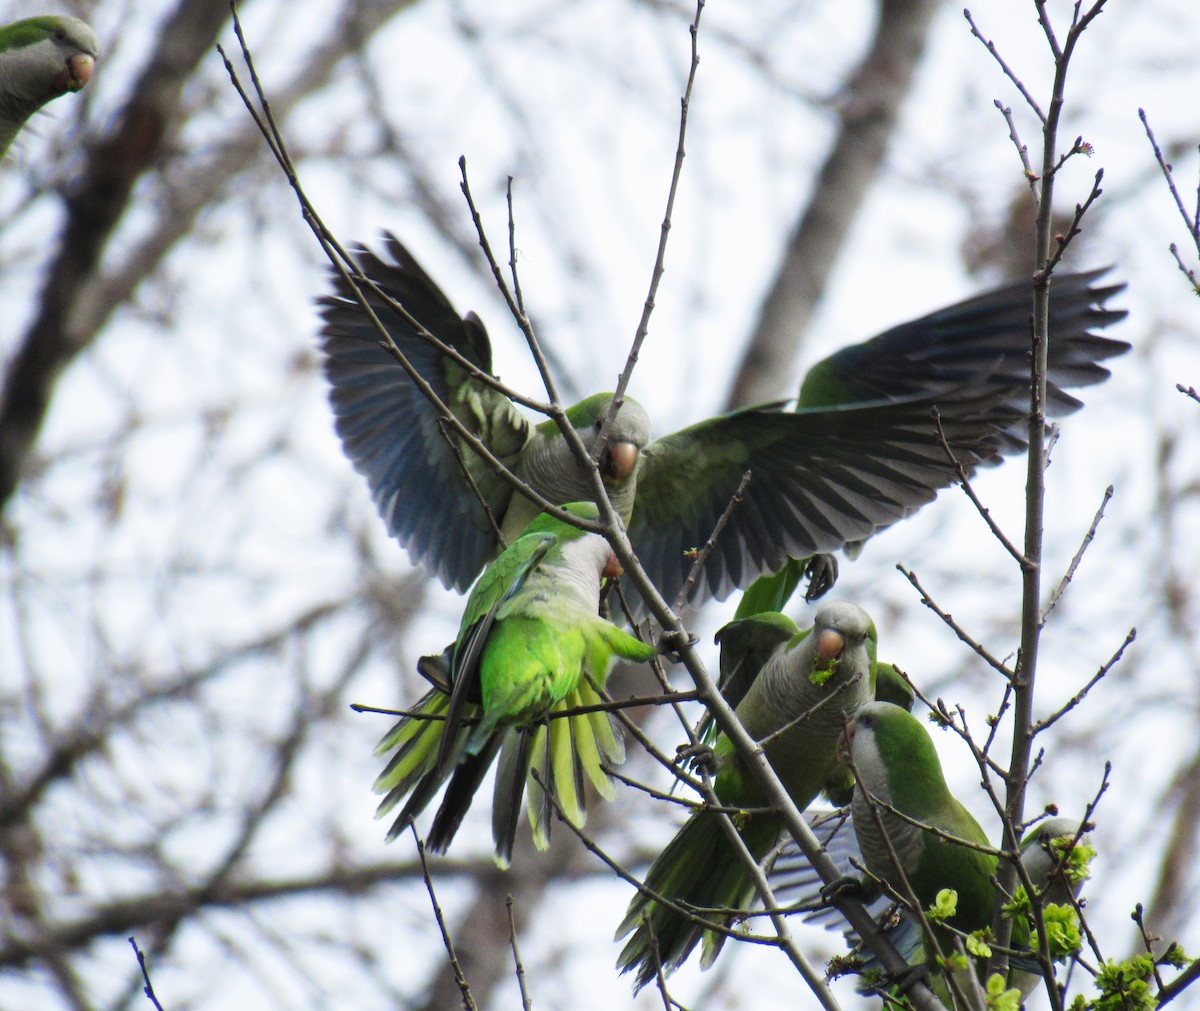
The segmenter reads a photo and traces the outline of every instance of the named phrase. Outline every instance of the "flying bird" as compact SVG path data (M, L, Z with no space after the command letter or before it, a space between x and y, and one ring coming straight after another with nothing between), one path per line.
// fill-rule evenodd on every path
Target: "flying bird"
M958 477L939 440L932 415L936 407L946 441L968 473L1022 446L1019 428L1026 413L1030 335L1028 283L1003 287L907 323L828 358L809 371L794 411L781 402L712 418L655 440L648 410L628 396L620 404L603 448L597 446L613 396L598 392L567 410L567 420L596 459L609 496L625 523L638 560L669 603L683 589L695 556L729 506L746 470L752 475L689 595L693 603L724 596L788 565L859 541L919 509ZM340 274L333 294L321 297L321 344L336 428L347 456L366 479L388 531L445 584L462 592L537 510L449 429L397 360L380 345L381 335ZM364 297L399 349L451 412L516 475L553 503L592 499L592 484L553 419L535 423L502 394L426 339L382 298L366 289ZM1100 362L1128 350L1129 344L1094 334L1126 315L1105 305L1123 285L1102 283L1099 272L1057 276L1053 289L1049 410L1062 415L1081 405L1065 388L1101 382L1110 374ZM354 251L360 270L429 332L482 373L493 374L491 347L483 323L473 312L462 317L397 238L385 234L383 252Z

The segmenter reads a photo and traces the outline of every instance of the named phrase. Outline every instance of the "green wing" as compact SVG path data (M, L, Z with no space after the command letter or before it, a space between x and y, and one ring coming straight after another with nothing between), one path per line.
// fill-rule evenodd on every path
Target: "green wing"
M917 510L957 477L938 440L931 412L937 407L948 443L968 472L994 456L996 435L1015 415L982 382L895 400L785 412L768 409L750 409L700 423L656 441L644 451L629 534L642 565L669 602L679 592L691 567L693 552L703 546L731 501L745 470L752 479L708 557L691 599L725 596L763 574L778 572L788 560L837 550L849 542L861 540Z
M453 653L451 669L451 692L439 761L447 760L466 705L480 700L480 662L485 644L495 624L497 613L502 605L520 591L529 575L559 542L559 537L549 532L535 532L521 537L489 567L474 588L469 598Z
M347 457L366 478L388 531L406 547L411 558L431 570L446 585L464 592L499 547L480 494L498 524L502 522L512 494L512 488L457 438L458 453L444 437L437 413L397 360L380 346L381 337L343 278L334 276L334 294L319 299L324 323L321 340L337 431ZM514 467L532 433L531 424L508 399L473 377L438 349L420 338L412 326L374 294L364 291L368 302L402 353L465 427L484 442L507 466ZM428 330L485 373L491 371L491 347L482 322L472 313L463 318L396 237L386 234L383 257L361 247L354 251L359 268Z

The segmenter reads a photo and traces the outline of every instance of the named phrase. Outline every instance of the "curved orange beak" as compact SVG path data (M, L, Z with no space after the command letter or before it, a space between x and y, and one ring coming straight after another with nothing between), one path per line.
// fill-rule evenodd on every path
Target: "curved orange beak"
M76 54L69 58L65 63L63 68L55 78L54 85L58 93L76 92L82 89L89 81L94 67L94 58L87 54Z
M845 639L841 634L831 629L826 629L819 633L815 647L816 658L822 660L828 660L838 657L845 647Z
M602 477L609 483L615 483L623 481L630 476L636 466L639 454L638 446L629 442L614 442L607 445L599 461L599 467Z
M602 578L609 579L615 579L619 577L623 574L623 569L614 551L610 553L608 559L602 572Z

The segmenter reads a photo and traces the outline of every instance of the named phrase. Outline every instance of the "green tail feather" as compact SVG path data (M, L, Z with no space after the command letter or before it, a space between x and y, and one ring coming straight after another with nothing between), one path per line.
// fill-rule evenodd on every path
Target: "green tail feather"
M386 834L389 841L399 835L424 809L458 764L470 730L469 720L477 715L478 707L468 704L464 713L465 721L459 727L444 763L439 765L438 758L446 725L445 717L449 707L449 695L435 687L418 701L413 711L429 718L404 717L385 735L375 749L376 756L396 750L374 783L375 792L385 794L376 811L376 817L382 817L407 796L407 802Z
M745 590L734 615L734 620L745 618L764 612L781 612L792 596L804 575L807 559L789 559L783 568L773 575L760 577Z
M421 698L413 708L413 712L432 718L426 719L404 717L385 734L374 750L376 757L395 751L374 783L374 792L386 794L377 811L377 817L385 814L404 796L421 777L433 770L445 727L444 718L449 706L449 696L435 688Z
M716 925L729 928L738 912L748 910L755 897L753 878L729 838L718 814L703 808L692 815L651 866L644 880L647 888L710 919ZM655 948L664 973L671 973L683 963L699 941L703 940L703 967L710 965L721 949L726 935L696 922L640 891L631 902L625 917L616 932L617 939L633 931L616 963L621 972L636 970L635 992L656 977ZM739 833L756 860L761 860L779 838L780 824L775 816L759 815L740 820Z
M586 785L589 781L604 799L611 799L616 793L612 782L603 765L616 766L624 760L624 747L617 729L606 712L601 711L555 718L555 714L568 710L598 704L602 701L594 688L586 679L552 707L548 721L533 731L527 788L527 805L535 846L544 850L548 845L555 806L547 799L546 790L551 792L565 818L578 828L586 823ZM537 771L541 784L532 775L533 769Z

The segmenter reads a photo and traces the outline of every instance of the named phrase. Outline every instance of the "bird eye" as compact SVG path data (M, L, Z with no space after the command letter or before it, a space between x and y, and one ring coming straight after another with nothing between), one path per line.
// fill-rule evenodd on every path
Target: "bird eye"
M53 38L57 41L65 41L66 37L66 33L64 29L58 28L53 31Z

